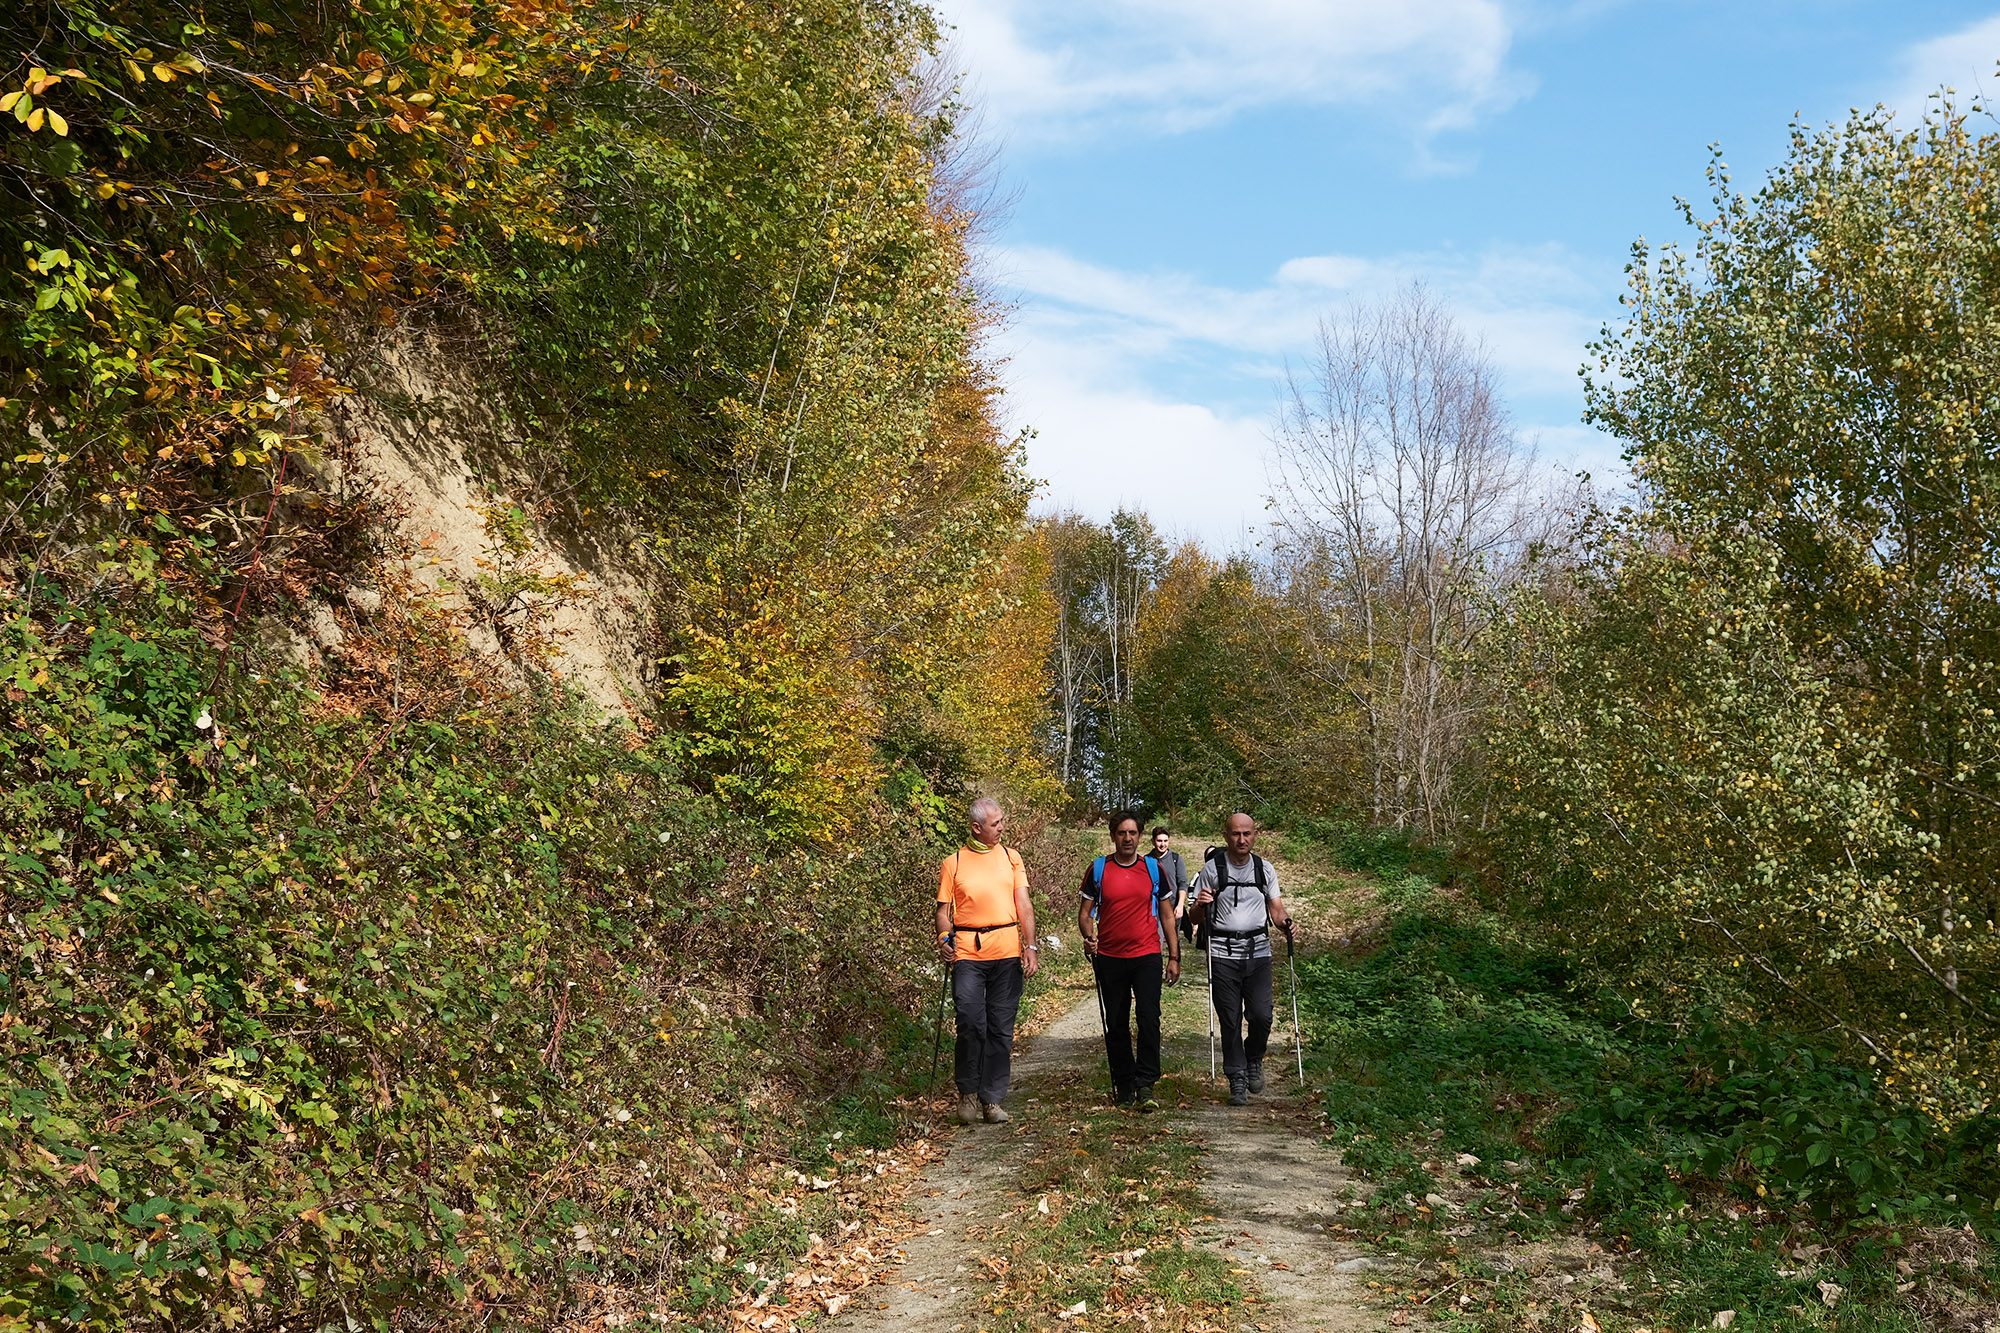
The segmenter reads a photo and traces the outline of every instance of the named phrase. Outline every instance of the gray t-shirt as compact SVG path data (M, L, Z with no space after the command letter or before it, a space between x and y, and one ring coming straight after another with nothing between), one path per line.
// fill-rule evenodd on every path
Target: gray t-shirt
M1214 888L1214 899L1208 907L1209 927L1216 931L1257 931L1251 938L1210 938L1209 949L1211 958L1236 959L1272 957L1271 943L1265 931L1269 923L1268 903L1282 898L1275 867L1253 854L1252 862L1239 867L1230 863L1226 855L1205 862L1192 887L1197 897L1203 890ZM1260 895L1256 885L1256 862L1263 862L1264 888ZM1218 880L1217 867L1223 871Z

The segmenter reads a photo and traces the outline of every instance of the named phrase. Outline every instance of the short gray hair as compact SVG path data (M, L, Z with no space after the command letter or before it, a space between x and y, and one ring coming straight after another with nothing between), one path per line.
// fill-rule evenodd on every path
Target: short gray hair
M973 800L968 809L968 819L973 822L984 822L1001 814L1000 804L994 797L983 796Z

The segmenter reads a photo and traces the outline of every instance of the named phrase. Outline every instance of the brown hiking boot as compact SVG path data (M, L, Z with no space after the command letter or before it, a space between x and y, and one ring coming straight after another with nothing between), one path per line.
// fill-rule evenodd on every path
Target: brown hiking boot
M957 1117L963 1124L970 1125L978 1122L981 1115L981 1107L977 1094L962 1094L959 1100L957 1111Z
M987 1122L996 1124L1008 1122L1011 1118L1009 1114L1003 1107L996 1103L984 1104L984 1116Z

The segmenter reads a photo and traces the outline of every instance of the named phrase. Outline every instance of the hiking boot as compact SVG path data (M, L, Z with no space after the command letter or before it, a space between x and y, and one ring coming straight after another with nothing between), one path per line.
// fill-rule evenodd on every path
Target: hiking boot
M976 1094L962 1094L959 1100L957 1111L957 1117L962 1124L970 1125L978 1122L981 1114L980 1102Z
M1137 1094L1134 1089L1121 1087L1116 1090L1114 1098L1114 1104L1116 1108L1124 1109L1133 1107L1137 1100Z
M1154 1096L1152 1085L1147 1085L1139 1088L1135 1094L1134 1103L1136 1110L1144 1114L1156 1112L1160 1109L1160 1105Z
M1250 1093L1259 1094L1263 1093L1265 1089L1265 1081L1262 1061L1249 1064L1246 1077L1247 1088Z
M989 1103L984 1105L983 1110L984 1117L987 1122L996 1124L1008 1122L1012 1118L1007 1111L1000 1105L996 1103Z
M1229 1084L1230 1090L1227 1103L1232 1106L1243 1106L1248 1104L1249 1098L1247 1087L1247 1080L1243 1075L1230 1076Z

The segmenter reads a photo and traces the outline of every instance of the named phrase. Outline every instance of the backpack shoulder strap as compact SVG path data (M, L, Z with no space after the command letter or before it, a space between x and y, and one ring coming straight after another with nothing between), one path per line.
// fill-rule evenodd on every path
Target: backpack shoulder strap
M1267 871L1267 866L1264 858L1253 853L1253 861L1255 884L1260 893L1265 890L1267 883L1266 875Z
M1100 855L1094 859L1092 866L1092 886L1101 894L1102 890L1104 868L1107 857Z
M1162 878L1161 871L1158 861L1155 857L1148 855L1144 859L1150 877L1153 896L1156 900L1160 895Z

